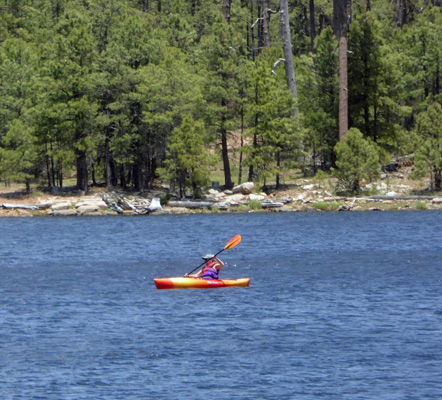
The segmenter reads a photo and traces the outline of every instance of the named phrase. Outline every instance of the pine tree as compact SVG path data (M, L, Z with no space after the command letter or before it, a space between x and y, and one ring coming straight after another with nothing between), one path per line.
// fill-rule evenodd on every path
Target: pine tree
M247 112L249 123L248 135L253 137L252 144L244 149L248 156L247 160L249 167L249 180L261 181L265 184L267 179L271 176L276 176L276 184L279 188L279 174L289 166L293 166L293 161L299 153L299 116L292 116L293 104L294 100L291 92L287 89L284 74L273 75L271 67L273 56L272 52L263 51L254 63L250 65L249 70L250 82Z
M205 96L209 106L208 123L221 145L221 154L223 165L225 184L225 188L232 188L233 185L231 173L230 160L228 148L228 137L229 133L235 125L238 111L241 68L245 61L244 46L242 41L235 31L235 27L234 23L228 24L223 20L218 20L214 26L214 34L202 42L201 49L201 56L204 61L206 68L206 81Z
M31 123L30 112L32 105L34 76L36 72L37 57L34 48L21 39L7 39L0 49L0 177L6 181L13 181L26 182L27 191L29 191L30 178L39 171L39 160Z
M398 88L400 79L400 75L396 64L397 58L391 56L391 47L386 44L380 35L382 30L372 12L368 12L354 19L349 37L349 47L351 51L349 58L349 107L350 125L359 129L363 134L387 150L392 151L396 149L400 127L401 120L410 110L406 107L401 107L399 103Z
M357 128L351 128L348 132L345 138L336 145L337 163L337 168L333 170L334 175L339 179L339 183L344 189L349 190L353 193L358 193L360 189L360 181L364 178L370 180L380 175L380 161L379 152L376 145L369 139L364 139L362 134Z
M95 54L90 22L86 16L78 9L68 9L55 27L55 34L51 42L46 45L45 50L46 65L43 79L48 80L48 86L52 88L51 92L51 102L59 111L58 117L59 121L58 126L60 137L62 137L63 147L73 152L75 157L77 184L79 190L87 191L89 178L88 163L88 153L93 147L93 121L95 117L97 106L91 94L93 65Z
M180 126L174 129L168 145L167 154L168 155L164 169L159 170L163 177L177 183L180 191L180 196L184 198L187 188L191 188L194 199L201 196L203 187L207 185L210 181L209 176L209 167L211 162L209 153L204 151L204 124L200 121L195 121L191 115L185 115Z
M334 148L339 139L338 120L339 89L338 84L338 57L332 29L327 27L315 40L315 54L313 58L305 56L301 57L299 63L300 107L303 111L303 120L307 130L306 136L303 142L314 161L314 167L315 173L317 163L324 170L334 166L336 160Z
M416 129L421 141L416 151L415 160L415 167L414 176L417 177L429 176L430 186L431 190L442 190L442 106L438 103L433 103L428 109L417 116L417 125Z

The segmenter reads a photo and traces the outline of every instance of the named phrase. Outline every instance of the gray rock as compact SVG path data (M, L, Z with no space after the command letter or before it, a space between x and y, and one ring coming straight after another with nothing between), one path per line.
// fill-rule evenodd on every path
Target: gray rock
M84 206L77 207L77 212L79 215L83 215L99 211L100 209L98 206L94 205L82 205Z
M262 195L254 194L250 194L249 196L249 200L251 200L264 201L266 198L266 196Z
M33 214L29 211L25 209L17 209L17 211L19 215L19 216L24 217L33 217Z
M307 185L303 186L303 190L312 190L316 187L315 186L314 184L309 184L311 185Z
M236 203L241 201L245 199L244 195L242 194L234 194L224 199L224 203L225 202L229 204Z
M70 203L66 202L59 202L61 203L56 203L54 204L50 207L52 211L55 211L66 210L70 207Z
M77 215L77 211L74 209L63 209L61 210L56 210L52 211L52 215L55 216L75 216Z
M106 202L105 202L101 199L94 199L96 198L92 199L83 200L80 202L75 204L76 208L88 206L91 206L98 207L98 209L106 209L108 206Z
M264 202L263 201L262 206L264 209L271 208L276 208L283 207L284 205L283 203L279 202Z
M233 190L232 190L234 194L239 193L247 195L251 193L253 193L252 192L254 188L254 183L252 182L246 182L233 188Z

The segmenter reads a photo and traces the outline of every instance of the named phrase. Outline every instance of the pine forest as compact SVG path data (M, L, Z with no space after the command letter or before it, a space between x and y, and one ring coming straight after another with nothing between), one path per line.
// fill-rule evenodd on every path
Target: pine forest
M33 182L47 188L64 188L69 181L79 190L86 192L94 185L144 192L158 182L168 183L182 196L198 197L213 179L213 171L220 170L219 183L227 189L246 181L279 186L287 172L296 169L305 174L327 173L336 177L342 190L357 193L361 179L369 180L378 176L382 167L393 162L413 162L413 175L428 178L432 191L442 190L442 0L9 0L0 1L0 178L3 185L18 181L29 190Z

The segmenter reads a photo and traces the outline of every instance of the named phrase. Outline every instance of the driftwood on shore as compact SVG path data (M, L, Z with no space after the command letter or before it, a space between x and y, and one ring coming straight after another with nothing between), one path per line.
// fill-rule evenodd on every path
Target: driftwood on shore
M253 182L248 182L233 189L221 192L211 188L201 199L181 198L174 195L169 195L169 202L162 206L161 192L144 196L140 194L130 195L124 192L113 191L105 192L95 195L55 198L49 202L45 200L42 204L0 203L1 215L48 215L55 216L80 215L145 215L155 212L175 214L216 211L254 211L261 209L268 211L284 212L288 211L333 210L343 211L362 210L375 210L388 209L392 202L396 202L399 209L410 209L414 207L422 208L425 202L425 208L436 209L440 208L442 204L442 197L431 196L399 195L392 191L384 194L362 197L347 197L334 195L313 185L306 185L302 187L303 192L299 193L297 197L293 198L287 194L278 198L274 193L253 193ZM367 203L376 204L377 207L367 208ZM325 202L329 205L318 204Z
M124 196L124 195L113 192L111 193L102 193L102 199L109 207L111 209L115 211L119 214L123 214L125 210L126 211L130 211L136 214L145 215L150 213L154 211L162 210L160 199L155 197L149 200L145 199L134 200Z
M2 203L4 204L0 204L0 208L9 209L24 209L33 210L46 209L50 207L51 207L52 203L36 204L18 204Z
M435 196L411 196L391 195L373 195L372 198L382 200L432 200L437 197Z
M194 201L188 200L190 201L170 201L168 205L171 207L175 207L192 208L190 209L199 208L208 208L213 207L215 203L214 202Z

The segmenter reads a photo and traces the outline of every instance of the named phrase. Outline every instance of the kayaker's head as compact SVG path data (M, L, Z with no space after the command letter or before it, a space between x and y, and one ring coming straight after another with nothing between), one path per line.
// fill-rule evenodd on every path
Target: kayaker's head
M214 258L214 255L212 254L207 254L201 258L203 259L203 260L207 262L208 261L209 261Z

